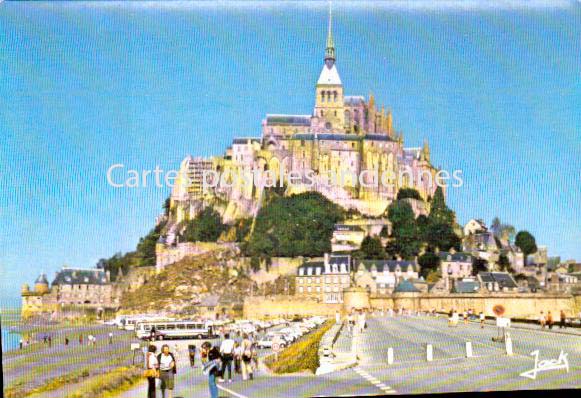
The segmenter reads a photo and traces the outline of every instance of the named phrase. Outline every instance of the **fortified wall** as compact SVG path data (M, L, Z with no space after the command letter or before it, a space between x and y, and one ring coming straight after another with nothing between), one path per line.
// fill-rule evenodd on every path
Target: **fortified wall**
M563 294L518 294L506 293L484 294L450 294L442 295L419 293L396 293L390 296L371 296L362 289L347 289L344 293L344 302L339 304L328 304L293 296L249 297L244 301L244 316L249 318L286 317L296 315L314 315L329 316L334 315L337 310L344 314L353 309L367 308L376 309L398 309L403 308L413 310L431 311L432 309L448 311L454 309L461 311L470 308L477 312L483 311L486 316L494 316L493 307L500 304L506 308L506 316L513 318L537 319L542 310L545 314L550 310L556 317L562 309L570 316L577 316L581 308L581 296L575 296Z

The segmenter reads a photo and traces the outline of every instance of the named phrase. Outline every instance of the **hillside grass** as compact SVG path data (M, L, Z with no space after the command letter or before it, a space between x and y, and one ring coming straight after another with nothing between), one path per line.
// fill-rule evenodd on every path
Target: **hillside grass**
M304 336L294 343L289 346L279 353L277 361L273 356L268 357L265 362L266 366L276 374L294 373L308 371L315 373L320 364L318 353L321 340L323 336L333 325L333 321L327 321L318 329Z

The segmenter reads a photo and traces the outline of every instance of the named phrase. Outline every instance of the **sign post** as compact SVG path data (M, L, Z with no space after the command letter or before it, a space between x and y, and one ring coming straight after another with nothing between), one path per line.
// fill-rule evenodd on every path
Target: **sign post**
M276 336L273 338L272 345L272 349L275 355L275 361L278 361L278 354L281 349L282 340L280 336Z

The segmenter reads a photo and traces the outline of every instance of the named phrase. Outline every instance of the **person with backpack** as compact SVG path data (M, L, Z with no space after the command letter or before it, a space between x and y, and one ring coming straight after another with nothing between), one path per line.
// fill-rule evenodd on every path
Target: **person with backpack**
M205 342L202 346L202 350L207 350L207 360L203 366L203 373L208 376L208 381L210 396L210 398L218 398L218 388L216 382L216 378L219 374L222 366L220 352L217 347L212 347L210 342Z
M253 344L246 333L243 336L243 340L241 344L241 351L242 353L241 360L242 376L243 380L253 379L253 370L252 365L253 353L252 349Z
M195 344L190 344L192 345L188 345L188 353L191 367L195 367L195 362L196 348Z
M148 348L146 355L145 368L144 375L147 379L148 383L148 389L147 398L156 398L156 389L155 391L156 383L156 379L158 375L158 366L159 368L158 360L155 354L157 347L151 343Z
M233 339L231 339L229 333L225 333L224 338L226 339L221 343L220 350L221 357L222 363L222 368L220 382L225 382L226 369L228 371L228 375L229 383L233 382L232 381L232 363L234 356L234 347L235 343Z
M159 377L161 382L160 387L162 395L162 398L166 398L166 390L167 392L167 398L172 398L172 395L174 387L174 379L176 372L176 361L173 353L170 352L169 345L165 344L162 347L162 352L158 355L157 359L159 364Z

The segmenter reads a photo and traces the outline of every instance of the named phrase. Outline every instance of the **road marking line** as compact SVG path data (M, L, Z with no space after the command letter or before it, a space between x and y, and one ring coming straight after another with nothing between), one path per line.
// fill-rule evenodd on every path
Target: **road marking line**
M233 391L218 384L217 387L222 390L233 395L238 398L249 398L249 397L242 395Z
M372 384L383 392L386 393L394 394L397 392L391 388L392 387L388 386L375 377L371 375L362 369L358 367L353 368L357 374L358 374Z

